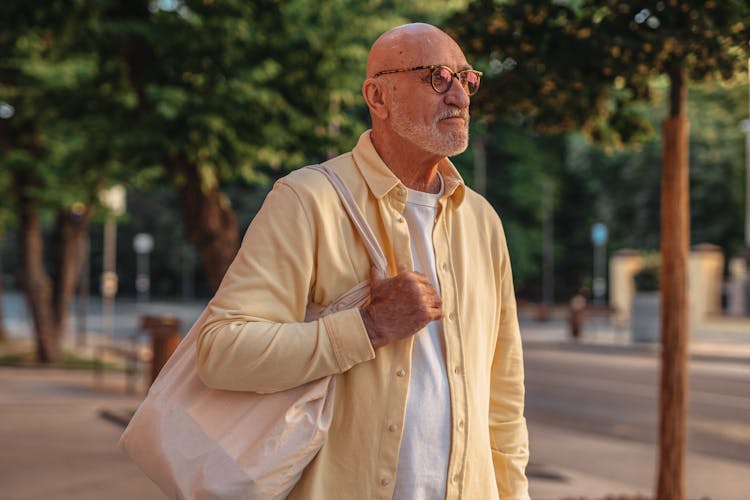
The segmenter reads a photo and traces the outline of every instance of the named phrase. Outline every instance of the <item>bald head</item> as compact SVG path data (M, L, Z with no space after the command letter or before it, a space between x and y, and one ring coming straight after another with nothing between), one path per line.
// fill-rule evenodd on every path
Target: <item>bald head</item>
M437 27L423 23L413 23L396 27L383 33L373 44L368 55L367 68L367 77L371 77L380 71L395 68L409 67L426 64L445 64L445 61L435 61L431 59L438 50L448 48L463 56L461 49L451 37Z
M442 158L456 154L466 149L468 143L469 107L469 94L462 84L452 85L459 72L470 68L458 44L443 31L428 24L416 23L396 27L382 34L372 46L367 60L367 77L363 83L362 92L369 109L372 122L371 139L380 156L393 171L402 173L408 171L435 174L438 162ZM439 76L450 83L436 90L432 72L425 70L429 66L442 66L449 69L453 76L444 75L445 69L437 69ZM423 168L415 168L414 163L424 162ZM406 176L400 175L403 182Z

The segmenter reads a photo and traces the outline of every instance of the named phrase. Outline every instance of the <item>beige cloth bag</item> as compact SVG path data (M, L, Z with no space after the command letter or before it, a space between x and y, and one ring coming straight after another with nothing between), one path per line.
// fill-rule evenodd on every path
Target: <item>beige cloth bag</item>
M196 340L208 313L205 309L162 370L119 440L118 446L172 499L284 499L298 481L304 469L315 456L325 441L332 417L335 384L333 377L326 377L289 390L266 395L210 389L203 384L196 371ZM372 264L386 273L386 258L348 190L337 175L325 167L317 165L310 167L324 173L337 191L348 214L360 233L369 252ZM334 312L364 305L369 297L369 282L362 282L327 306L309 304L305 321L310 321Z

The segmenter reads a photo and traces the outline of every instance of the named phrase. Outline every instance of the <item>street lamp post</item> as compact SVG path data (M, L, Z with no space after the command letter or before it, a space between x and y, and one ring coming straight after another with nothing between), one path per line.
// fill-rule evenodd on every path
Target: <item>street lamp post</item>
M745 249L750 248L750 118L740 121L740 128L745 135L746 143L746 180L745 203Z
M103 255L103 271L101 277L102 312L102 330L106 340L114 335L114 302L118 287L118 277L116 271L116 244L117 236L116 217L120 216L125 213L125 190L123 186L117 185L100 193L100 199L103 205L110 210L104 228Z
M750 118L741 122L741 126L746 138L746 179L745 202L745 247L746 251L750 251ZM748 110L750 114L750 58L748 58Z
M602 223L597 223L592 226L591 235L591 239L594 246L594 261L592 287L594 302L597 306L603 304L607 288L606 271L606 244L608 237L608 231L607 226Z
M542 255L542 306L540 309L539 319L545 321L549 319L553 311L554 303L554 207L553 203L555 187L551 179L547 178L543 182L542 187L543 197L541 211L542 209L542 236L543 240Z
M732 290L735 296L731 303L730 314L746 315L750 314L750 210L750 118L740 121L740 128L745 135L746 145L746 178L745 201L745 242L744 249L740 257L733 267ZM750 57L748 60L748 76L749 80L748 91L748 105L750 113Z
M149 256L154 246L154 241L152 235L145 233L137 233L133 240L133 247L137 255L136 266L136 279L137 303L141 304L149 301L150 283Z

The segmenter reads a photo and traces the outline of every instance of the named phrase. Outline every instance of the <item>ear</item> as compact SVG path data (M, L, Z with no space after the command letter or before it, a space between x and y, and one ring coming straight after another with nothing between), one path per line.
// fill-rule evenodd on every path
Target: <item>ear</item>
M363 84L362 91L365 100L370 110L371 115L380 119L383 120L388 117L389 111L388 97L386 94L386 90L382 84L384 82L371 78L367 78Z

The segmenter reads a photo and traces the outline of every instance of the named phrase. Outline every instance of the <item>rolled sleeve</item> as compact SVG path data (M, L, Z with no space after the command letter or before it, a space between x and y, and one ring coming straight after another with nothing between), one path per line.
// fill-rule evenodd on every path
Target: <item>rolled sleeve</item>
M347 371L357 364L375 358L375 353L358 308L343 311L322 318L341 372Z

